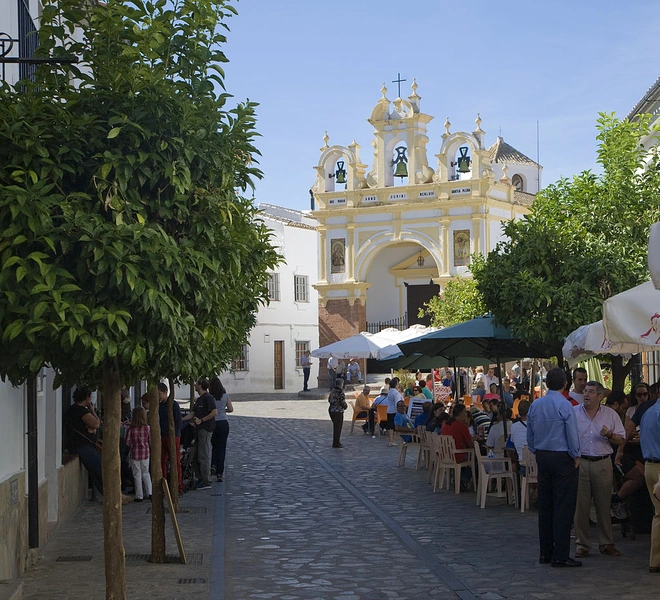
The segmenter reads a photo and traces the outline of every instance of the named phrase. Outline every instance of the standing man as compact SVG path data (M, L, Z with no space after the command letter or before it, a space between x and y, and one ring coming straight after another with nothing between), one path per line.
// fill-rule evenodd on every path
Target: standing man
M304 386L303 391L308 391L308 384L312 362L310 356L310 350L306 350L301 357L300 362L303 371L304 381Z
M588 555L590 548L590 527L589 523L591 502L593 498L596 512L600 553L609 556L620 556L620 552L614 544L610 512L613 475L611 457L613 444L619 445L625 437L625 432L620 418L614 410L601 404L605 390L599 382L588 381L583 389L584 403L572 408L576 416L581 451L577 503L574 520L576 536L576 558L583 558Z
M199 480L196 489L211 489L211 470L212 436L215 426L215 418L217 411L215 400L208 391L210 383L206 377L195 382L195 390L198 396L191 412L182 419L186 421L191 420L197 428L197 459L196 464Z
M660 500L658 496L658 481L660 473L660 403L654 401L644 412L639 423L640 429L640 441L642 453L645 460L644 474L648 492L654 506L655 512L652 522L650 559L649 560L649 573L660 573ZM635 415L640 412L641 407Z
M335 381L337 377L337 373L338 361L331 353L330 356L327 360L327 368L328 372L329 386L330 390L333 390L335 386Z
M178 476L178 493L182 495L184 491L180 458L180 439L182 423L182 416L179 404L175 399L173 403L173 413L175 436L175 456L170 455L170 449L168 403L168 386L163 382L158 383L159 405L159 421L161 433L161 462L163 478L167 480L167 464L169 459L170 465L170 470L176 468Z
M495 374L495 367L489 366L487 374L485 377L485 389L490 391L490 387L493 383L499 386L499 378Z
M587 372L585 368L578 367L573 370L573 390L569 391L569 396L575 400L578 404L582 405L584 402L584 390L587 383Z
M577 421L573 409L560 392L565 385L565 372L559 368L553 368L547 373L546 381L548 393L532 403L527 418L527 441L529 450L537 456L538 473L540 564L550 563L552 567L579 567L582 563L569 557L570 545L570 531L576 504L579 467L580 446L577 428Z
M390 380L390 388L387 397L387 422L388 442L388 446L395 446L394 440L395 426L395 417L397 413L397 406L398 402L404 400L397 388L399 383L399 378L395 377Z

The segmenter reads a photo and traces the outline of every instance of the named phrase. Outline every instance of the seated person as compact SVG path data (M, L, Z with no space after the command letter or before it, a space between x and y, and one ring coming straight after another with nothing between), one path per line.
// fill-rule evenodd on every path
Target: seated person
M427 383L424 379L422 379L418 381L418 385L424 395L428 400L432 400L433 396L432 391L428 388Z
M362 376L359 364L356 359L351 359L349 362L346 373L346 378L347 382L354 382L356 379L360 384L362 381Z
M371 402L369 397L370 391L369 386L364 386L363 390L358 396L355 403L355 407L356 419L359 419L368 417L369 410L371 407ZM368 431L368 424L366 421L363 426L363 430L366 434Z
M521 400L518 406L518 420L511 425L510 435L510 439L515 449L519 466L519 472L524 476L525 474L523 465L521 464L523 459L523 449L526 444L527 446L527 416L531 403L526 400Z
M485 384L483 380L476 381L475 387L472 392L472 399L473 403L481 403L485 395L486 395Z
M369 410L369 431L373 437L375 434L375 417L377 413L377 406L381 404L387 406L387 397L389 389L389 385L381 388L378 396L374 400Z
M514 400L513 395L511 391L511 382L509 378L505 377L502 381L503 393L503 397L506 404L508 408L513 408Z
M418 385L414 385L412 389L412 396L410 397L417 398L426 398L426 396L422 393L421 389Z
M428 431L434 432L439 434L442 426L449 418L449 415L446 411L445 406L442 402L438 402L433 404L430 410L430 415L426 425L427 432Z
M451 418L444 423L441 429L441 435L449 435L453 437L455 442L455 446L457 450L468 449L473 449L473 439L470 434L468 426L469 418L465 405L459 403L454 406ZM468 454L456 453L456 461L460 463L467 460ZM467 474L469 479L469 473L467 469L461 471L461 479L464 477L463 473Z
M504 426L502 414L499 410L494 415L493 420L489 429L486 445L489 450L494 448L499 438L504 436ZM507 408L506 410L507 414L507 431L511 432L511 426L512 410Z
M396 406L397 412L394 418L394 430L399 433L408 433L414 430L414 425L407 414L407 408L403 400L399 400ZM406 443L410 443L412 439L411 435L401 435L401 439Z
M623 480L620 487L616 493L612 494L611 502L612 504L611 508L612 516L618 520L626 520L628 517L624 502L628 498L639 490L645 487L644 465L629 453L625 452L615 459L615 466L623 476ZM605 404L617 412L622 421L624 421L628 404L628 398L622 391L614 390L606 398Z
M414 427L422 426L426 426L431 415L432 402L427 401L422 404L422 412L415 418L414 423Z
M474 406L470 408L470 412L472 416L473 422L473 426L478 436L487 435L488 431L490 427L491 417L483 411L479 411L477 407ZM483 428L481 432L478 429Z
M492 400L499 401L500 397L498 391L498 384L494 383L491 383L489 392L484 395L482 400Z

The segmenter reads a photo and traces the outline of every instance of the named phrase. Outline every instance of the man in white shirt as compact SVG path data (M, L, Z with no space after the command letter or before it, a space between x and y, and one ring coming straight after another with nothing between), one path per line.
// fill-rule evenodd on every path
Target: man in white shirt
M601 404L605 389L599 382L589 381L584 388L584 404L573 407L576 418L581 452L579 463L579 477L577 501L574 519L576 538L576 558L586 557L590 549L590 528L589 524L591 501L595 504L598 531L598 540L600 553L610 556L620 556L620 552L614 545L610 512L613 474L610 456L613 452L612 444L619 445L625 437L625 431L620 418L614 410Z
M487 373L485 377L485 389L490 391L490 387L492 383L499 385L499 378L495 376L495 371L494 367L490 366Z
M395 428L394 421L395 416L397 413L397 403L403 399L403 397L397 388L399 382L399 378L393 377L390 382L390 388L388 392L387 399L388 408L387 409L387 415L388 419L387 423L388 437L388 446L395 446L394 439Z
M587 370L581 367L579 367L574 369L572 374L573 380L573 390L569 391L569 396L581 405L584 403L584 390L587 383Z

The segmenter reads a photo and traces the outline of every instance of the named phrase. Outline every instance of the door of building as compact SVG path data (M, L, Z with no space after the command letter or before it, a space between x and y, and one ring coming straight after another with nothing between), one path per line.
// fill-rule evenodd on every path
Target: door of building
M438 295L440 291L440 286L436 284L428 284L416 285L410 284L407 288L407 301L408 325L418 324L430 326L430 316L418 317L419 309L433 297Z
M278 390L280 389L284 389L284 341L274 341L274 389Z

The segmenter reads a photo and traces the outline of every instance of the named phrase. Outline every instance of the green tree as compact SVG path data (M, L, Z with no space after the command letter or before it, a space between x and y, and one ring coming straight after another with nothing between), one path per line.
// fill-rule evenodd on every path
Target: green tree
M435 327L446 327L467 321L484 314L486 312L481 294L478 289L474 279L458 276L446 284L441 294L432 298L419 312L418 317L431 316L431 325Z
M660 164L656 140L649 148L640 143L649 132L649 116L634 122L617 119L614 115L602 114L598 120L598 161L602 167L602 173L582 172L571 180L563 179L540 192L532 205L530 214L521 220L507 223L503 229L508 240L499 244L485 259L477 258L471 268L487 307L501 323L509 326L525 340L538 340L557 348L559 359L564 338L577 327L601 319L603 300L649 279L646 261L649 226L660 218ZM622 389L628 369L623 369L620 358L613 357L614 388Z
M129 1L111 0L102 4L57 0L44 4L39 34L41 55L80 57L80 66L40 67L36 83L18 92L4 85L0 91L0 333L3 343L0 374L18 385L47 363L67 382L103 382L105 451L103 456L106 598L125 598L118 450L121 384L145 378L152 388L162 374L184 380L225 367L236 356L255 320L256 309L267 300L266 274L280 259L270 243L270 234L246 193L260 172L255 165L255 104L248 101L228 110L221 64L227 60L221 50L226 18L237 12L224 0ZM164 540L152 540L152 559L164 560ZM155 497L154 520L162 519L162 497ZM153 468L155 495L160 493L160 468Z

